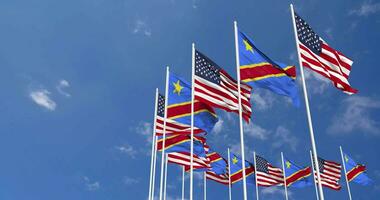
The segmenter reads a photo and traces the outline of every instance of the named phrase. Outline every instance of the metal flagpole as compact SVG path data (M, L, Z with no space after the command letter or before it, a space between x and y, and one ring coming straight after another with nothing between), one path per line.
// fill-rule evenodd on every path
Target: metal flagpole
M206 172L204 172L204 200L207 200L207 181Z
M231 167L230 160L230 150L228 147L228 167L229 183L229 200L232 200L232 196L231 185L232 184L231 181L231 170L230 165Z
M285 168L284 161L283 152L281 152L282 166L283 170L284 182L285 196L286 200L288 200L288 198L287 186L286 177Z
M162 200L163 187L164 171L165 151L165 147L166 129L167 109L168 101L168 96L169 78L169 66L167 66L166 71L166 76L165 95L165 108L164 117L163 138L162 145L161 164L161 168L160 185L160 189L159 200Z
M254 162L255 177L256 194L256 200L259 200L259 195L258 186L257 177L256 162L256 155L255 151L253 152Z
M154 156L153 171L152 183L152 187L151 200L155 199L154 198L155 188L155 181L156 171L157 155L157 136L155 136L154 139Z
M152 190L154 190L152 181L153 181L154 172L153 171L154 160L155 148L155 140L156 124L157 108L158 92L158 88L156 88L155 99L154 116L153 128L152 139L152 143L151 158L150 175L149 191L149 195L148 199L152 200Z
M298 57L302 83L306 108L307 115L311 141L312 147L312 151L314 156L313 159L314 159L316 164L318 163L318 159L316 146L314 136L312 121L309 105L308 97L305 79L304 77L304 73L300 55L300 51L299 49L296 25L295 21L293 5L291 3L290 6L292 15L292 19L294 31L294 34L296 42ZM317 176L318 180L318 186L321 200L325 200L324 199L323 191L321 183L319 167L316 167Z
M246 181L245 162L244 139L243 128L242 109L241 97L240 70L239 50L238 41L238 32L237 23L238 22L234 21L234 27L235 43L236 63L237 76L238 90L238 96L239 110L239 114L240 134L240 139L242 163L243 187L243 192L244 200L247 200L247 190Z
M310 154L311 163L312 167L311 165L312 169L312 174L313 172L312 176L315 188L315 189L317 200L319 200L318 190L317 183L315 179L315 170L314 170L315 168L313 160L312 152L310 151L309 150Z
M194 134L194 83L195 65L195 45L196 44L192 43L192 75L191 80L192 78L191 91L191 145L190 164L190 200L193 200L193 161L194 163L193 152Z
M185 166L183 166L182 169L182 200L184 200L184 194L185 186L184 188L185 182Z
M168 195L166 195L167 183L167 175L168 161L168 154L166 154L165 159L165 171L164 186L164 195L163 199L166 200L166 196Z
M348 193L349 195L349 199L352 200L352 198L350 188L349 182L347 176L346 166L345 162L346 164L344 157L342 148L340 145L340 151L343 165L344 173L346 181Z

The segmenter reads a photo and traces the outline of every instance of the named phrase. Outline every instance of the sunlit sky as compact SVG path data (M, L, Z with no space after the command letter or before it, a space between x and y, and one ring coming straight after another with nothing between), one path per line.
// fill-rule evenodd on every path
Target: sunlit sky
M0 62L1 66L0 85L1 94L0 111L0 199L34 200L133 199L146 199L148 195L151 141L155 88L164 91L165 68L168 64L173 72L190 81L191 61L191 43L195 42L198 49L207 55L232 75L236 77L233 21L237 20L240 29L255 41L256 46L273 59L288 64L298 65L289 5L293 3L297 12L332 46L354 60L350 77L350 84L360 92L356 95L348 96L335 88L330 82L306 69L306 79L319 155L325 159L340 162L339 144L356 161L367 165L369 175L375 182L370 186L351 185L353 199L370 200L376 199L380 193L379 141L380 133L380 101L378 67L380 20L380 2L368 0L331 1L323 0L286 1L274 0L257 1L175 0L112 0L70 0L62 1L40 0L1 0L0 5ZM304 103L298 108L293 107L289 99L255 87L252 102L253 106L252 123L244 126L246 143L247 159L252 161L253 151L280 167L280 151L300 166L310 165L309 151L311 147ZM213 131L207 135L209 145L226 158L228 146L235 154L240 154L238 115L217 110L219 121ZM168 165L168 200L181 198L181 171L177 165ZM228 187L208 180L207 191L208 199L228 199ZM314 187L301 189L290 188L290 199L315 199ZM283 199L283 187L259 188L262 199ZM338 192L324 188L326 199L348 199L345 181L341 180L342 190ZM202 174L195 174L195 199L203 198ZM233 185L233 199L242 199L242 184ZM249 185L248 192L249 199L254 199L255 189ZM188 179L186 179L186 197L188 197Z

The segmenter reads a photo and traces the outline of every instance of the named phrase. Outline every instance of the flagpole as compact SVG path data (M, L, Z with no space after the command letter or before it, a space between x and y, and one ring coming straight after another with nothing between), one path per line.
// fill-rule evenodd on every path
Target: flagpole
M184 194L185 186L184 188L185 182L185 166L182 166L182 200L184 200Z
M204 172L204 200L207 200L207 181L206 178L207 180L206 173L207 172Z
M286 175L285 170L284 159L283 152L281 152L282 166L283 169L284 183L285 194L286 200L288 200L288 193L287 188Z
M349 182L347 176L346 166L345 162L346 164L344 157L342 148L340 145L340 151L343 165L344 173L346 181L348 193L349 195L349 200L352 200L351 192Z
M238 32L237 23L238 22L234 21L234 25L235 45L236 63L237 77L238 93L239 113L240 136L241 150L242 163L243 187L243 192L244 200L247 200L247 188L246 181L245 162L245 153L244 148L245 150L244 143L243 125L242 112L241 92L241 86L240 79L241 81L240 74L240 62L239 58L238 39Z
M317 200L319 200L318 190L317 183L315 179L315 170L314 170L315 168L313 160L312 152L310 151L309 150L310 155L312 171L313 174L312 175L313 180L315 188L315 189Z
M257 177L256 162L256 153L255 151L253 152L254 162L255 177L256 194L256 200L259 200L259 195L258 186Z
M167 187L167 175L168 161L168 154L166 154L165 159L165 171L164 186L164 198L162 199L166 200L166 195L167 197L166 193L167 189L166 191Z
M154 190L152 183L154 174L153 169L154 162L155 144L155 140L156 124L157 108L158 92L158 88L156 88L155 99L154 116L153 128L152 139L152 143L151 158L150 175L149 191L149 195L148 199L152 200L152 190Z
M165 95L165 106L164 117L163 124L164 122L163 133L162 149L161 158L161 168L160 185L160 189L159 200L162 200L163 186L164 173L165 149L166 128L167 111L168 99L168 95L169 77L169 66L167 66L166 71L166 76Z
M194 160L193 155L194 131L194 83L195 65L195 45L196 44L192 43L192 75L191 80L192 78L191 91L191 145L190 164L190 199L188 200L193 200L193 164Z
M229 184L229 200L232 200L232 196L231 185L232 185L231 180L231 171L230 156L230 150L228 147L228 168Z
M154 139L155 146L154 147L154 156L153 171L152 183L152 187L151 200L155 199L154 198L155 188L155 181L156 171L157 155L157 136L155 136Z
M305 102L309 128L311 141L312 145L312 151L314 156L313 158L316 164L318 163L318 159L316 146L313 129L312 120L309 106L309 102L308 97L306 85L304 74L303 67L300 57L300 49L299 51L297 32L295 21L293 5L291 4L290 4L293 26L294 30L294 34L296 42L297 51L298 55L299 67L300 67L301 77L304 95ZM317 176L318 180L318 186L321 200L324 200L323 190L322 188L319 167L316 167Z

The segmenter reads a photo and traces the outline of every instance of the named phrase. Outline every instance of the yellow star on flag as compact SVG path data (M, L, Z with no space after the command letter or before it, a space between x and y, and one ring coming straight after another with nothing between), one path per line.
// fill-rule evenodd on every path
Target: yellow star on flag
M291 167L291 164L288 160L286 163L286 167L289 168Z
M238 160L235 156L232 160L233 164L235 164L239 161Z
M250 52L255 53L253 51L253 47L249 44L247 40L243 40L243 41L245 45L246 51L252 51Z
M179 96L180 94L180 93L183 88L180 84L180 83L179 79L176 83L173 83L174 87L173 93L178 93Z
M345 156L345 161L348 162L349 160L346 154Z

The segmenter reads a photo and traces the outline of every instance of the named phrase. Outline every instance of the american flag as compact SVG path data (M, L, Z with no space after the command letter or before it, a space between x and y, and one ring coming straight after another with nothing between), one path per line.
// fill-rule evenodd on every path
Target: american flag
M224 174L217 175L216 173L211 171L207 171L206 174L206 178L217 182L225 185L229 185L229 180L228 175L229 177L228 173Z
M186 167L186 171L188 167L189 169L190 164L191 154L190 152L175 152L171 153L168 153L168 162L184 166ZM193 155L193 168L196 169L211 168L210 163L208 159L204 157L200 157L194 154Z
M230 75L211 60L197 50L195 53L195 99L206 103L214 107L220 108L225 110L229 112L239 112L238 91L238 87L237 82ZM252 88L245 83L241 83L241 97L243 116L246 121L250 120L252 110L251 109L250 99L251 93Z
M341 188L340 184L339 186L339 181L341 177L341 164L332 161L328 161L321 158L318 158L318 162L322 186L324 186L330 188L334 190L340 190ZM315 179L318 183L318 178L316 173L315 175Z
M298 39L298 45L300 50L301 58L302 65L309 68L327 78L331 80L336 88L337 88L348 94L352 94L357 93L357 90L351 87L348 81L348 79L353 61L338 51L329 46L320 36L316 34L313 30L307 23L307 22L295 13L294 12Z
M156 135L159 136L163 135L164 123L165 102L165 97L160 94L158 95L157 104L156 127ZM166 135L181 134L191 134L191 126L177 122L171 119L166 119ZM196 127L194 127L194 133L196 134L204 132L204 131Z
M257 183L259 186L263 186L267 187L272 186L279 185L283 184L284 180L283 179L283 173L281 169L276 167L273 167L268 161L261 157L256 155L256 169Z

